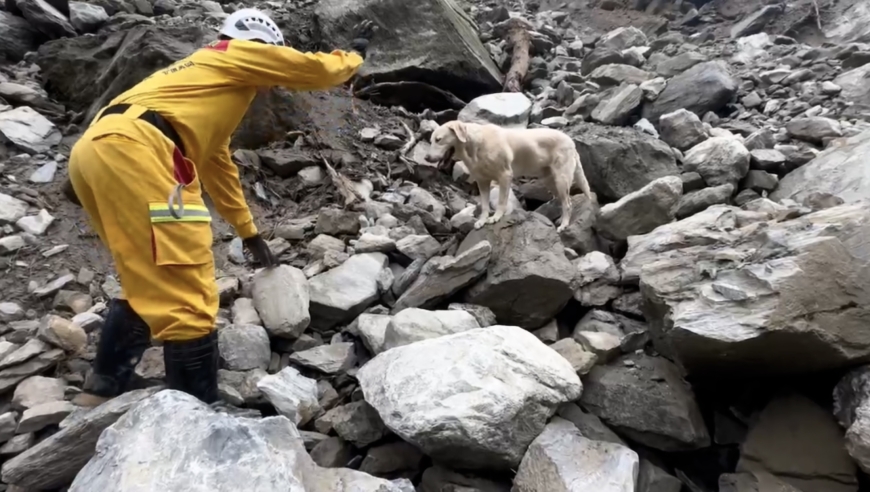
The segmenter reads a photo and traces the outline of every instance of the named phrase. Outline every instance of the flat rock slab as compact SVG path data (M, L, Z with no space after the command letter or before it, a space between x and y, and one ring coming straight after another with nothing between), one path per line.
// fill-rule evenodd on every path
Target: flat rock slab
M523 93L496 93L477 97L458 113L458 121L482 124L490 123L504 127L512 127L523 128L527 127L532 106L531 101Z
M313 327L320 329L328 329L340 323L351 321L379 297L378 277L388 263L387 257L381 253L367 253L352 256L339 266L325 273L312 277L309 281L310 309Z

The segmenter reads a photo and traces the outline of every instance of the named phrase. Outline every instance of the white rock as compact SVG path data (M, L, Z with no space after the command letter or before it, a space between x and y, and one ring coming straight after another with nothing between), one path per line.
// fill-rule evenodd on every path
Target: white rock
M363 313L357 319L354 324L356 331L366 347L372 354L376 355L385 350L385 341L386 331L392 317L387 315Z
M26 242L21 236L17 235L13 235L0 238L0 255L6 254L10 254L26 246Z
M729 183L736 186L738 181L746 175L749 169L750 159L750 153L742 143L734 138L720 137L714 137L694 146L685 153L683 161L683 172L697 172L701 175L708 186L716 186Z
M25 410L44 403L63 400L66 386L63 380L38 376L32 376L19 383L15 390L12 401L13 406L19 410Z
M244 490L263 492L407 492L402 487L354 470L339 468L321 468L314 463L306 452L301 435L292 423L283 416L260 419L237 418L223 413L217 413L192 396L177 391L165 390L137 405L101 435L94 458L84 467L70 487L69 492L117 491L132 492L167 492L167 483L175 490L190 492L234 492ZM227 466L228 452L232 455L232 466ZM215 446L224 451L216 452Z
M64 401L50 401L32 407L24 411L18 424L17 433L22 434L32 432L37 432L50 425L57 424L78 408L70 402Z
M262 391L266 398L280 414L288 418L298 426L304 425L322 411L318 398L318 392L317 381L303 376L294 367L287 367L276 374L264 377L257 382L257 387Z
M23 231L30 234L38 236L43 235L53 222L55 218L46 211L48 210L42 209L36 216L27 216L23 217L16 222L16 225Z
M270 344L267 332L263 327L255 325L232 325L218 329L218 339L221 358L226 369L238 371L245 371L259 368L265 371L269 366L271 355Z
M30 182L37 183L48 183L52 182L57 171L58 167L58 163L53 161L43 165L31 174L28 179Z
M82 33L88 33L93 32L109 18L108 14L102 6L81 2L73 1L69 2L70 14L70 22L75 29Z
M336 268L311 278L309 283L312 323L321 328L327 329L339 323L348 322L356 317L379 297L378 276L388 263L387 257L381 253L355 254Z
M583 390L579 378L568 362L526 330L517 327L493 326L418 342L381 353L361 368L357 375L366 400L375 408L389 429L444 465L465 469L488 468L506 469L518 466L527 447L542 430L558 405L578 398Z
M233 319L231 324L238 325L262 325L262 322L252 299L243 297L239 297L233 302L232 311Z
M303 272L289 265L280 265L273 268L261 270L253 277L252 293L253 303L265 327L272 336L287 338L298 338L310 324L309 303L309 283Z
M21 149L31 154L47 153L51 148L59 143L62 137L60 131L47 119L29 106L21 106L14 109L0 113L0 135Z
M0 225L13 224L26 215L28 206L26 202L0 192Z
M460 111L457 120L465 122L484 124L489 123L505 127L512 127L525 128L528 124L532 103L524 94L508 92L489 94L475 98Z
M401 311L392 318L388 324L385 332L384 345L385 350L413 343L419 341L480 328L479 322L469 313L464 311L451 310L431 311L415 308L408 308Z
M639 470L639 457L634 451L620 444L593 440L584 437L572 422L556 417L531 444L521 463L514 481L514 490L524 492L588 491L603 492L634 492Z

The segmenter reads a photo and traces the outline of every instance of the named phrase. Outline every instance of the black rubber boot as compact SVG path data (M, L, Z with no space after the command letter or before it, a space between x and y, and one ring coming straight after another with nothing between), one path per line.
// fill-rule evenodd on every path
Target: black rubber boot
M216 331L212 331L209 335L197 339L186 341L164 341L163 345L166 374L166 383L168 388L185 392L208 404L218 401L219 397L217 382L217 373L219 366L219 351Z
M150 330L142 318L133 310L128 301L120 299L111 299L109 303L108 309L98 345L96 357L83 386L83 393L73 402L85 406L90 406L115 397L127 391L131 377L145 350L150 347Z

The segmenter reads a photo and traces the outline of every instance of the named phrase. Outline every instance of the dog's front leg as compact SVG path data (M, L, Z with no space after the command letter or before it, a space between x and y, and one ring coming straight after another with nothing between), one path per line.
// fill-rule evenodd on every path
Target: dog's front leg
M489 215L490 209L489 205L490 201L490 194L491 180L478 180L477 182L480 194L481 206L481 214L478 220L474 224L474 229L479 229L483 227L487 221Z
M511 191L512 173L505 173L500 176L498 181L499 189L499 195L496 210L493 216L488 219L487 223L494 224L501 220L506 212L510 193Z

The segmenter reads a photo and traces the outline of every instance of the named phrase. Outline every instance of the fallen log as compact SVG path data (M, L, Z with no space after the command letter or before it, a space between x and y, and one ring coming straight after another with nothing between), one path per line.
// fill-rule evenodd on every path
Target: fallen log
M533 28L531 24L520 18L511 18L495 26L495 32L507 41L507 47L511 52L511 62L510 67L505 77L503 89L504 92L522 92L524 79L527 75L530 63L531 39L530 32Z

